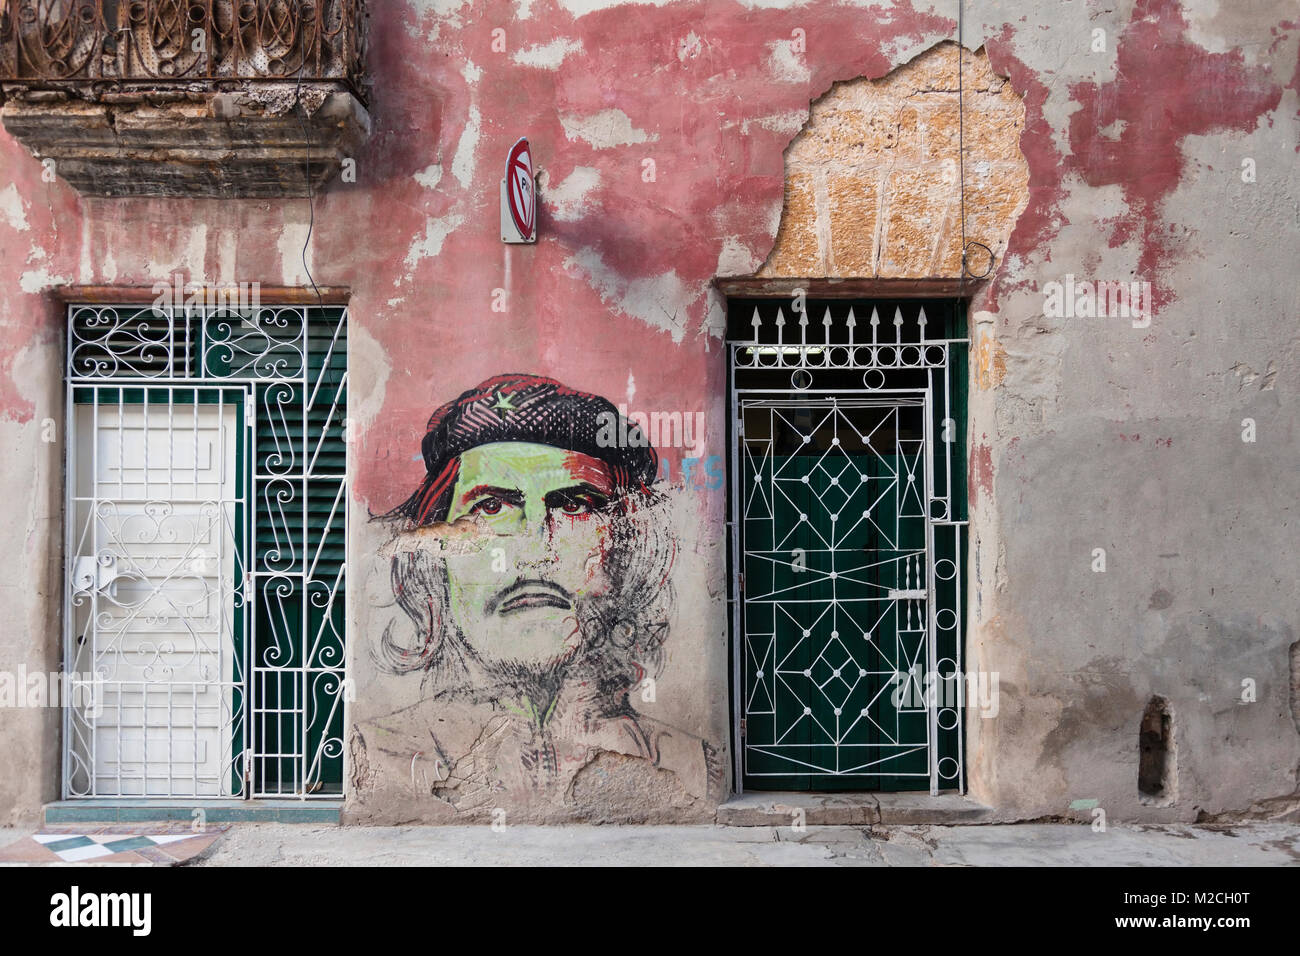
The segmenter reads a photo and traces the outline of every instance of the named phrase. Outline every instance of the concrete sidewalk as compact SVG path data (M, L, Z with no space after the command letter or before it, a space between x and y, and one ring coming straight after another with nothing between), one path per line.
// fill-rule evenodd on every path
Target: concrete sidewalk
M1300 864L1300 824L1257 824L1227 827L1162 826L1113 826L1100 833L1086 825L1050 824L962 826L812 827L798 833L787 827L657 826L506 827L497 832L488 827L316 827L300 825L260 824L234 826L195 866L489 865L734 866L883 866L1004 865L1059 866L1119 865L1196 866L1210 865L1283 866Z
M509 826L495 832L491 827L350 827L245 823L232 825L211 845L184 862L152 861L152 865L211 866L417 866L422 865L719 866L1300 866L1300 824L1258 824L1225 826L1119 825L1095 833L1090 826L1069 824L810 826L799 832L790 827L666 826ZM0 853L30 841L37 831L0 829ZM5 866L40 865L38 860L19 853ZM55 865L113 865L92 859Z

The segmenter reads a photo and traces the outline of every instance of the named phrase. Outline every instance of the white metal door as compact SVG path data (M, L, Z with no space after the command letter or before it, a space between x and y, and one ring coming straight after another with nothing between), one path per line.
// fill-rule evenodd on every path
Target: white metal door
M237 618L243 576L238 528L243 509L239 494L241 391L174 388L134 391L98 387L82 393L92 400L74 405L69 477L70 563L68 579L70 618L69 673L91 678L94 693L69 708L67 784L71 796L229 796L241 789L236 761L244 749L236 730L242 727L242 627Z

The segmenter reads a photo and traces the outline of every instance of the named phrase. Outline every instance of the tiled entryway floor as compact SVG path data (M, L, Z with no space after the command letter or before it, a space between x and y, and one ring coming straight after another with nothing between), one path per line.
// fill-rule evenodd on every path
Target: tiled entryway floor
M173 866L190 859L210 848L228 829L228 825L209 825L200 833L193 832L188 823L178 822L141 825L48 825L36 834L22 838L0 849L0 865L67 864Z

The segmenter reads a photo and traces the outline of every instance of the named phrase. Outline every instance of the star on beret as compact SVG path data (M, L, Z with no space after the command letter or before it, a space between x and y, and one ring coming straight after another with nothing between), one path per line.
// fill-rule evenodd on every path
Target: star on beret
M511 402L511 397L502 390L497 390L495 398L495 402L488 407L499 414L503 420L509 416L512 412L518 410L516 406Z

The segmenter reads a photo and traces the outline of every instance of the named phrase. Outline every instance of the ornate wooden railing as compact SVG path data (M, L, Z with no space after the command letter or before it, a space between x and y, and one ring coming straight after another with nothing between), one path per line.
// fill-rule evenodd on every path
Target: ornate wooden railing
M342 84L364 102L362 83L366 11L365 0L0 0L0 82L48 88L118 89L165 84L210 84L220 87L227 81L329 82Z

